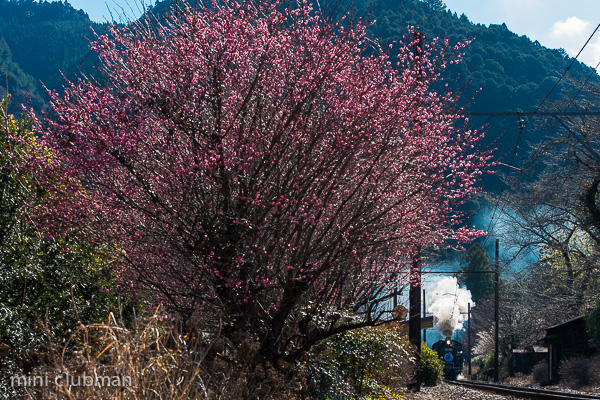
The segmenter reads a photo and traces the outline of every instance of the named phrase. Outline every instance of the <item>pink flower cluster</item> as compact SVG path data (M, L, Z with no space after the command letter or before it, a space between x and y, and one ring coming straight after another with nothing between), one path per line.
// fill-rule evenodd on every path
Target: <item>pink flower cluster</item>
M482 232L458 227L462 218L455 208L473 193L489 155L473 152L479 133L458 128L460 116L454 112L454 96L430 90L445 62L444 46L428 45L415 55L411 43L400 47L397 62L366 37L366 25L360 21L329 21L305 3L294 9L284 9L274 2L260 7L244 1L244 5L229 3L171 18L167 23L142 22L126 28L113 27L91 46L103 61L106 85L87 80L71 83L63 95L53 94L55 117L36 121L35 128L53 157L32 160L41 182L52 196L42 211L49 231L82 230L113 246L124 265L124 282L133 282L182 310L217 308L228 314L269 321L290 318L298 304L309 298L350 308L360 299L401 278L415 249L439 245L450 239L469 240Z

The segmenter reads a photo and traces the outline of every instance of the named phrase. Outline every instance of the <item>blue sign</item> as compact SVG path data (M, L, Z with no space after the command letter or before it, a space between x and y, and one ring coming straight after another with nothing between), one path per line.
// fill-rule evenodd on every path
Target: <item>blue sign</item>
M444 356L444 360L447 362L452 362L454 358L453 354L451 353L446 353Z

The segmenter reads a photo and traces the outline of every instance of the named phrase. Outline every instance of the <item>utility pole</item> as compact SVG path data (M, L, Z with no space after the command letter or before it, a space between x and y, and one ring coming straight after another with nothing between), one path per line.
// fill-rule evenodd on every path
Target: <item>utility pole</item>
M494 335L495 339L494 362L494 382L499 382L499 239L495 239L495 313L494 311L495 324Z
M409 391L416 392L420 391L422 380L421 357L421 264L421 255L419 249L412 260L411 273L411 280L409 294L410 311L409 324L409 340L415 350L416 366L416 370L413 379L408 385Z
M469 380L473 379L472 378L472 364L471 343L471 303L468 303L468 324L467 328L468 356L468 372Z
M422 316L423 318L426 317L426 296L425 289L423 289L422 294L422 299L423 307ZM423 342L427 343L426 328L422 330L423 334Z
M471 380L471 374L472 376L471 369L471 303L468 303L468 310L466 313L464 312L459 313L465 315L466 314L468 316L467 327L467 346L468 368L468 379Z
M393 304L393 310L395 310L397 308L398 304L398 294L397 284L395 284L394 287Z
M415 252L411 268L411 279L409 295L409 340L415 350L416 368L415 374L412 381L407 385L408 390L414 392L419 392L421 387L422 379L421 356L421 265L421 249L417 248ZM423 70L422 63L422 56L423 52L422 43L423 35L417 26L414 33L414 61L415 75L419 81L422 81ZM414 126L413 129L420 128L420 121L416 118L413 122Z

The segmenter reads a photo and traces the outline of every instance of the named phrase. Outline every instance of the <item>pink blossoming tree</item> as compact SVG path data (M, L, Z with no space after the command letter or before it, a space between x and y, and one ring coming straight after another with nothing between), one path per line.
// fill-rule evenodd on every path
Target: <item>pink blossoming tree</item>
M392 319L386 305L394 288L406 285L411 257L417 249L436 247L448 240L464 241L482 233L458 227L462 216L455 209L470 196L488 156L473 151L478 133L454 128L461 119L454 112L455 97L430 90L446 56L431 45L415 53L410 44L401 47L396 59L366 37L366 25L350 18L332 21L305 4L288 9L275 2L261 6L224 2L159 23L141 22L125 28L114 27L91 46L101 57L107 81L104 85L86 79L68 85L63 95L53 94L54 118L37 121L35 127L54 156L51 160L30 160L52 200L39 210L50 233L79 232L113 247L119 256L122 282L189 317L196 316L222 325L222 334L231 338L241 331L260 343L260 360L295 360L319 340L343 331Z

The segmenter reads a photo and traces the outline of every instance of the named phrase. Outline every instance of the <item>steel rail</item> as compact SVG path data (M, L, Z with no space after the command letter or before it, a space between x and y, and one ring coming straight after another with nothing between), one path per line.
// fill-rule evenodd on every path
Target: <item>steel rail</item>
M444 380L445 383L494 392L523 398L545 400L564 399L562 400L571 399L600 399L600 396L587 394L574 393L532 388L509 386L497 384L468 381L452 381Z

